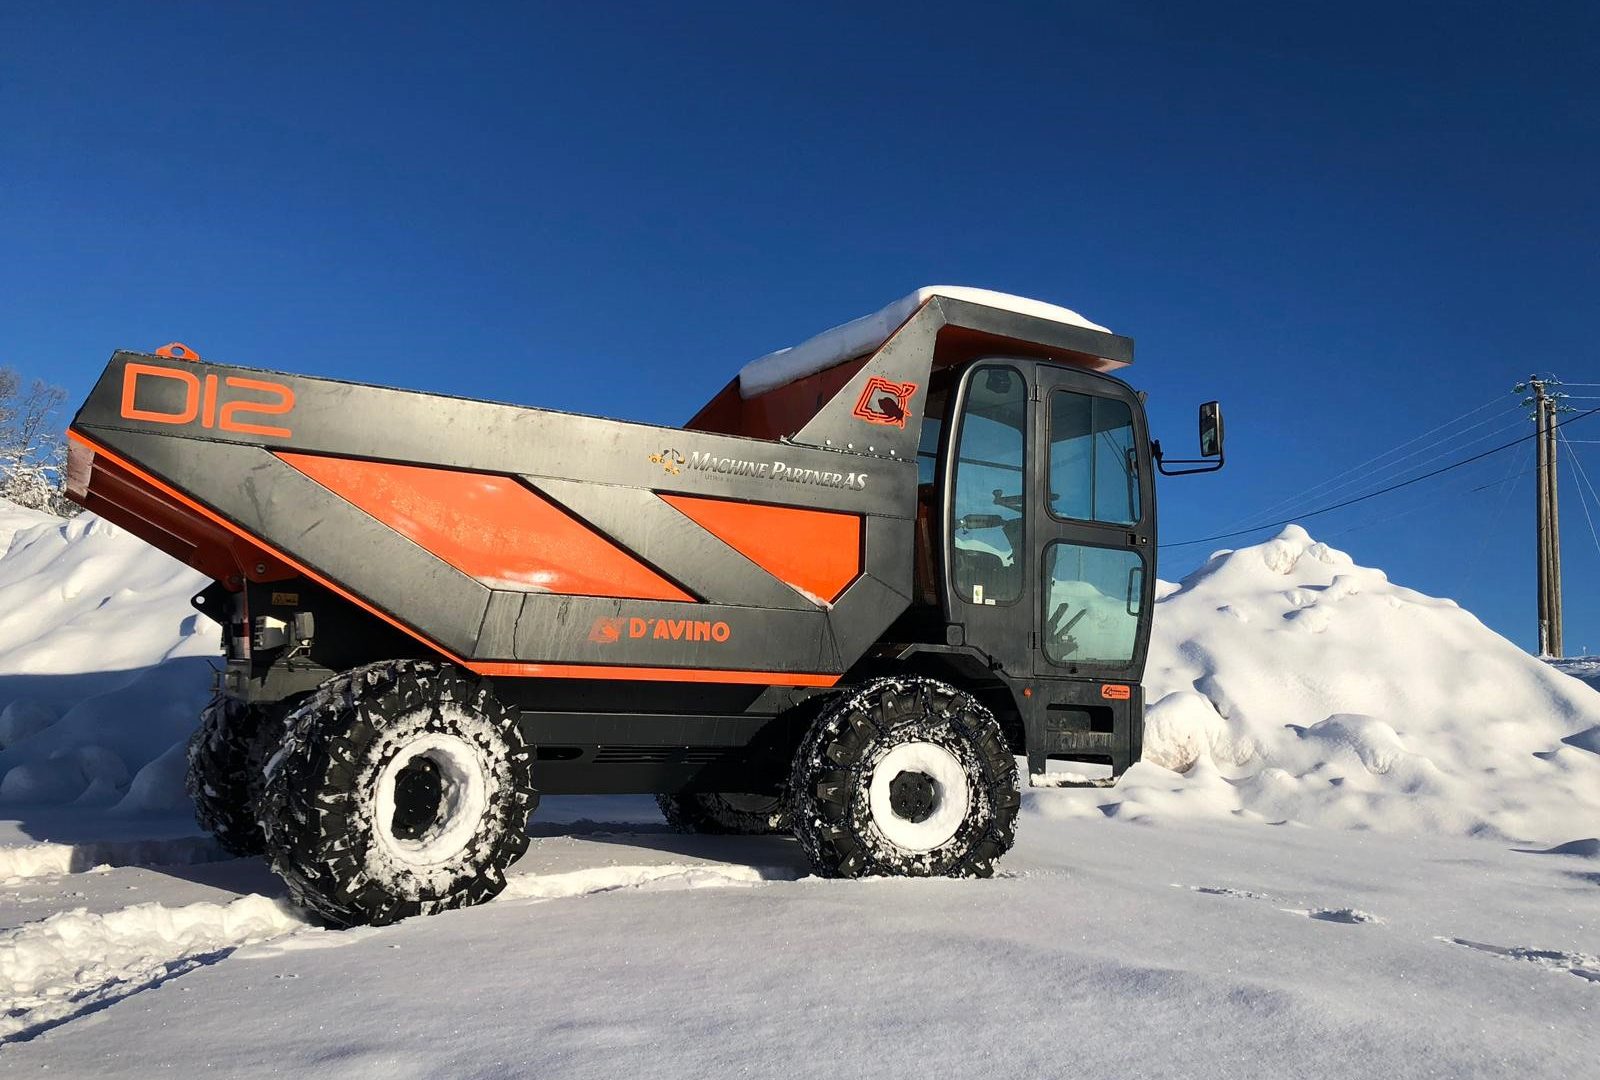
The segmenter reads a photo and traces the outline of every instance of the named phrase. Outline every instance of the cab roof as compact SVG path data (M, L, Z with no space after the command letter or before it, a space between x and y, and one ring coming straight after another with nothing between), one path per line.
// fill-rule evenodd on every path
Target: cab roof
M738 373L739 396L749 399L804 378L875 350L931 298L941 297L1008 311L1061 324L1109 333L1108 329L1067 308L1034 299L975 287L939 285L925 286L868 315L824 331L792 347L774 351L748 363ZM1126 361L1104 357L1098 370L1110 370L1124 366Z

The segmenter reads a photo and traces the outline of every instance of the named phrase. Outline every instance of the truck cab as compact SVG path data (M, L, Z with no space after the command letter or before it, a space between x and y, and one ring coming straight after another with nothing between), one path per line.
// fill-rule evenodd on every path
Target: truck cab
M1142 698L1139 685L1148 645L1155 573L1155 510L1151 446L1141 397L1118 378L1032 358L984 357L934 377L918 450L918 597L898 629L986 683L1014 717L1013 743L1029 756L1030 774L1042 777L1051 758L1105 763L1117 774L1139 757Z
M1148 647L1156 577L1155 473L1209 472L1222 466L1222 417L1215 401L1200 407L1200 458L1165 462L1148 429L1143 395L1113 374L1133 364L1133 343L1065 308L976 289L930 286L879 312L753 362L688 424L692 428L896 457L894 420L903 414L906 452L916 456L913 579L909 603L857 664L855 675L915 668L973 691L1002 719L1014 752L1027 758L1030 778L1041 781L1052 758L1101 764L1115 777L1141 757L1143 703L1140 683ZM904 400L862 410L874 383L903 393ZM860 419L884 420L886 430L862 446Z

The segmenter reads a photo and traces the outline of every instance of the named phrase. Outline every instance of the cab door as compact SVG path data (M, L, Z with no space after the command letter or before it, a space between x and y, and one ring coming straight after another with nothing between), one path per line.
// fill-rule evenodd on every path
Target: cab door
M946 595L951 644L975 647L1011 678L1029 678L1032 665L1029 647L1035 592L1030 481L1034 452L1033 361L984 360L964 372L951 413L955 422L948 438L948 462L945 472Z
M1033 596L1037 621L1033 666L1035 675L1138 683L1144 666L1154 588L1154 502L1144 410L1134 392L1120 381L1080 370L1039 363L1032 372L1034 384L1030 515L1033 520L1031 550L1036 586Z

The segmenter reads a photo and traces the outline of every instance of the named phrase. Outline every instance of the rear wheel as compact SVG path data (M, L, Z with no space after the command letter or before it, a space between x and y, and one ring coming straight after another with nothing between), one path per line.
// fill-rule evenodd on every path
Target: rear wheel
M657 801L666 820L673 828L686 833L732 835L759 835L790 832L792 826L788 800L784 795L764 795L729 793L695 793L679 795L657 795Z
M263 766L282 738L282 714L278 709L252 706L218 694L203 709L198 727L187 745L188 768L186 788L194 802L197 822L227 851L238 856L259 855L263 850L264 838L256 817L263 788Z
M973 697L928 677L877 679L832 705L818 717L796 755L791 780L796 835L817 873L828 877L903 876L990 876L995 861L1012 846L1020 798L1016 765L996 718Z
M289 717L284 747L269 763L260 813L268 856L298 902L336 925L391 923L405 917L483 903L504 889L506 868L528 848L527 819L538 802L531 778L532 749L522 737L515 711L499 703L486 685L445 664L395 660L358 669L326 682Z

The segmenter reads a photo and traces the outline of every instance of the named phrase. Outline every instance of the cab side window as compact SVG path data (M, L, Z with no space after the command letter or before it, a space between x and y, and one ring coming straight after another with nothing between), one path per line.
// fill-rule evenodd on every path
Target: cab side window
M1134 524L1140 516L1140 491L1136 464L1134 432L1131 409L1125 401L1060 390L1051 395L1050 424L1049 508L1055 517L1115 524Z
M1027 385L1020 372L1007 366L986 365L973 370L961 422L953 488L952 531L953 569L956 591L962 599L975 604L1005 604L1021 599L1023 582L1023 512L1026 475Z

